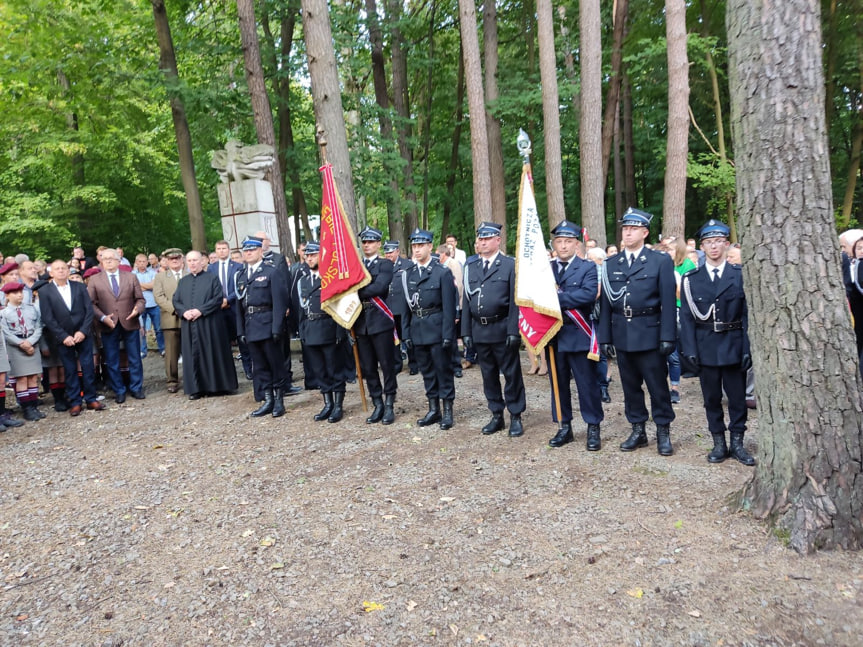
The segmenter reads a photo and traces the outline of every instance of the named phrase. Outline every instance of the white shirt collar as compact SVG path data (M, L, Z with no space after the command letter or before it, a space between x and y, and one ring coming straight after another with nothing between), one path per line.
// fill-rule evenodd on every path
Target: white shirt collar
M718 269L719 271L717 278L722 278L726 264L726 260L723 260L721 264L717 266L712 265L709 260L705 262L705 267L712 280L714 276L714 269Z
M500 254L500 251L496 251L491 257L485 258L480 257L483 264L486 262L488 262L490 268L493 265L497 258Z

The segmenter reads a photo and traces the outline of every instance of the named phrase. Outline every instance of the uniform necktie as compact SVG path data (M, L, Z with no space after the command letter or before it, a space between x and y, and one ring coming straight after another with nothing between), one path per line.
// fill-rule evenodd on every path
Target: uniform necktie
M634 254L630 254L629 257L629 267L633 267L632 266L635 261L635 256Z
M26 327L26 323L23 316L22 311L20 307L16 307L16 311L20 327L21 334L24 338L28 336L28 332Z
M568 265L568 262L559 262L559 263L558 281L559 283L564 274Z
M113 295L115 296L115 298L119 296L119 291L120 293L118 282L115 274L111 274L110 276Z
M485 260L484 262L483 269L483 276L486 276L488 272L489 268L489 260Z
M177 272L172 273L174 274L175 281L179 281L181 277L181 273Z
M719 268L714 268L713 271L713 282L715 283L718 281L719 277Z

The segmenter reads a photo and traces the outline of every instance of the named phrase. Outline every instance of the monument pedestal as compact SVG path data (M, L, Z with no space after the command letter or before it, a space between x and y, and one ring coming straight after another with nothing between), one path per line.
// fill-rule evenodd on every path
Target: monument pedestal
M244 238L261 230L266 232L271 242L271 249L279 252L279 242L271 183L258 179L249 179L218 184L218 194L223 234L224 238L232 249L240 249Z

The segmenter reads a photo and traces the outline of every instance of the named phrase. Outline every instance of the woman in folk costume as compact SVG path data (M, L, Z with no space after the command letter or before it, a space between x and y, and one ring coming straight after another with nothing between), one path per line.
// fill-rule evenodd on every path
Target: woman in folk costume
M38 344L42 334L42 324L38 309L33 306L24 304L24 284L16 282L4 284L0 289L6 296L6 306L0 313L0 328L5 339L10 367L9 374L16 378L15 390L18 401L22 409L25 420L36 421L46 416L37 409L38 388L39 380L42 373L42 359L38 349Z

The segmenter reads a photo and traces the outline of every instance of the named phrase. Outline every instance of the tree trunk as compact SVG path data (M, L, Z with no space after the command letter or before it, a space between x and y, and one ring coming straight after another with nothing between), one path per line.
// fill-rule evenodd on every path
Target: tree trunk
M580 47L581 79L581 121L579 125L579 144L581 172L581 197L582 225L587 229L590 236L599 240L605 241L604 192L601 139L602 125L602 95L601 91L602 77L601 28L600 0L583 0L580 4L579 27L581 36ZM558 224L549 220L550 227Z
M394 133L391 119L383 47L383 39L377 16L376 0L365 0L366 13L371 52L373 83L376 101L379 108L378 117L382 148L384 153L384 163L389 181L389 193L387 197L387 207L389 235L391 239L403 240L404 234L401 209L400 190L398 179L399 168L395 168L387 161L391 159L390 151L394 146Z
M442 237L451 232L450 225L450 218L452 210L453 191L455 186L457 172L459 167L459 152L462 128L464 120L463 104L465 91L464 56L460 50L458 65L455 110L453 121L454 125L451 141L451 150L450 159L446 174L446 187L442 221ZM423 225L427 228L428 224L426 221Z
M863 542L863 504L861 382L857 358L847 350L855 347L845 297L838 253L832 246L817 243L835 239L830 170L824 111L824 87L819 0L786 0L780 5L739 0L728 0L727 15L733 142L736 153L738 209L743 251L744 280L749 293L751 338L757 376L756 387L759 404L759 462L753 478L741 495L756 517L768 519L799 553L832 546L858 550Z
M668 124L666 166L664 188L662 232L664 236L685 236L685 206L687 175L689 119L689 89L686 21L686 0L666 0L666 20L668 75Z
M619 113L619 102L622 73L622 49L626 23L628 16L628 0L616 0L614 4L614 13L613 40L611 60L611 74L608 86L602 130L602 147L603 187L607 186L607 181L612 141Z
M265 84L255 18L253 0L237 0L238 17L245 65L246 78L251 100L256 131L260 143L267 144L277 150L271 107ZM278 236L281 253L292 263L296 260L290 234L284 186L284 181L278 156L276 157L268 176L273 192L276 221L278 229Z
M853 132L853 137L847 176L847 181L840 218L839 229L847 229L850 225L855 192L856 188L856 182L861 166L861 144L863 144L863 124L858 120Z
M79 244L90 244L95 241L88 240L92 227L92 222L87 208L79 198L75 200L77 231L80 238ZM85 169L83 153L78 149L71 155L71 168L72 180L76 186L85 186ZM71 106L71 86L63 69L57 69L57 79L63 95ZM74 139L77 144L79 140L79 124L77 115L73 110L66 114L67 128L74 133Z
M628 75L624 70L623 77L623 133L624 163L626 182L625 206L637 207L638 201L635 172L635 151L633 126L631 82ZM616 242L620 240L620 235L615 235ZM623 214L619 213L618 220Z
M160 51L160 69L164 74L168 91L178 151L181 179L186 197L192 247L198 250L205 250L207 245L200 199L196 178L192 145L190 132L183 102L178 93L178 71L172 38L164 0L152 0L152 5L158 42Z
M618 110L614 120L613 143L613 161L614 183L614 199L616 220L620 218L625 211L625 202L626 180L621 156L620 115Z
M560 25L560 31L563 53L564 71L568 80L573 88L578 87L575 69L573 49L570 39L569 30L566 24L566 7L561 4L558 8L558 14ZM577 89L573 93L572 101L573 111L573 119L578 124L580 120L580 94Z
M490 110L486 109L486 120L489 149L489 164L491 176L491 208L493 221L502 226L501 241L501 249L506 252L506 190L504 164L504 156L501 135L501 124L499 119L493 116ZM486 105L492 104L499 98L498 79L498 37L496 4L495 0L485 0L483 14L484 57L485 67L485 97Z
M328 160L333 166L334 179L349 221L356 232L357 224L356 206L346 129L344 120L338 74L326 0L302 0L304 33L316 122L324 131L327 143L326 152Z
M459 0L460 16L460 29L468 100L471 140L473 191L474 224L479 225L482 221L492 221L488 136L485 120L485 105L478 39L476 32L477 24L474 0Z
M280 165L291 181L292 202L296 237L294 242L298 247L302 241L301 231L305 240L312 240L312 234L308 219L308 210L301 183L298 166L294 156L295 150L291 116L290 95L291 78L286 75L282 75L277 72L290 63L294 29L299 9L299 0L290 0L285 8L286 13L280 19L280 37L281 51L277 58L277 45L270 28L266 11L262 15L262 27L268 42L268 48L271 53L270 65L273 71L272 83L277 102L277 116L279 127L279 137L278 156Z
M558 223L566 218L563 187L560 136L559 97L558 92L555 43L553 25L553 12L551 0L536 0L537 12L537 30L538 34L544 129L545 161L547 204L548 223Z
M403 44L403 38L399 24L401 17L401 0L388 0L388 22L391 26L391 53L393 73L393 102L398 119L396 129L399 151L403 161L403 172L404 202L402 206L406 231L413 231L417 225L417 200L415 188L413 162L413 153L411 147L411 115L408 91L407 62Z
M422 139L423 143L423 194L422 209L418 217L423 224L423 228L427 228L429 205L429 179L431 136L433 121L434 78L435 74L435 40L434 36L436 29L435 18L437 6L437 0L431 0L431 7L429 11L428 28L428 61L426 65L426 94L425 103L426 124ZM446 234L446 230L442 229L442 233Z

